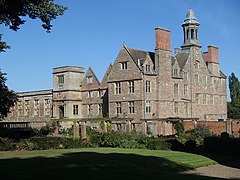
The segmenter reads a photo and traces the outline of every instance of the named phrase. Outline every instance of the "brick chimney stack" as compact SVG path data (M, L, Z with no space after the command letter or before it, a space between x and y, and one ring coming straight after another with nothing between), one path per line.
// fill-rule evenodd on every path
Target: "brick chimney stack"
M159 49L170 51L171 51L170 48L170 32L169 30L158 27L156 29L155 27L156 43L156 50Z
M213 63L219 63L218 60L218 47L210 45L208 47L208 51L203 53L204 58L206 62Z

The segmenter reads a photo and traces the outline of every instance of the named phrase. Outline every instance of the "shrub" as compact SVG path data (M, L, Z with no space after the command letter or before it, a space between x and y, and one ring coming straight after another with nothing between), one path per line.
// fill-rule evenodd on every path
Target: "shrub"
M188 140L185 145L185 150L188 152L194 152L195 151L197 146L196 145L196 141L192 140Z
M123 139L125 140L121 140L120 143L119 147L123 148L136 149L142 149L146 148L146 145L144 144L142 144L138 142L135 140L131 140Z
M184 145L187 141L192 140L196 141L196 145L199 146L204 144L204 138L212 136L212 134L206 127L200 126L195 127L197 128L188 131L184 134L180 134L179 137L180 143L181 141Z
M62 129L60 130L59 134L63 137L68 137L72 138L74 133L74 128L72 127L64 129Z
M239 154L240 144L240 139L238 138L227 138L229 139L218 137L208 137L204 139L204 149L206 152L215 153L219 153L228 154L230 155L237 154L235 155Z
M151 140L150 138L147 146L148 149L153 150L169 150L171 149L171 145L165 141L160 139L156 139L152 138Z
M56 137L33 137L29 139L27 139L27 140L32 143L35 144L35 149L38 150L57 149L59 149L62 145L61 146L62 142L62 139L64 138Z
M20 140L16 145L15 149L18 150L26 150L30 151L35 150L37 149L35 144L34 143L29 141L26 139L22 140Z
M72 139L64 138L62 143L65 149L72 149L79 148L90 147L90 144L87 143L79 139Z
M13 140L8 138L4 138L0 137L0 151L9 151L14 149L13 146L14 148Z
M178 135L182 133L184 133L184 127L181 121L176 121L178 122L174 123L174 128L176 131Z
M171 148L171 150L176 151L183 151L184 149L184 145L176 139L169 139L165 141L170 144Z

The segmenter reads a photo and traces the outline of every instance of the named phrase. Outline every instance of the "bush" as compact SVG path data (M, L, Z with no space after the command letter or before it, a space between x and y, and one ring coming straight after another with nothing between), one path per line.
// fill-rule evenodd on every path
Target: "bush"
M160 139L149 139L149 141L147 147L148 149L153 150L169 150L171 149L171 145L165 141Z
M31 138L19 141L16 145L18 150L39 150L58 149L63 149L78 148L89 147L91 146L87 143L82 141L83 140L77 139L64 138L58 137L34 137L32 138Z
M208 137L204 139L204 149L206 152L215 153L229 154L230 155L237 154L235 155L239 154L240 144L240 139L238 138L227 138L229 139L218 137Z
M138 142L135 140L129 140L125 139L120 141L120 146L118 147L122 148L137 149L142 149L146 148L146 145L144 144L142 144Z
M9 151L14 149L13 146L14 148L13 140L8 138L4 138L0 137L0 151Z
M178 135L182 133L184 133L184 127L181 121L176 121L178 122L174 123L174 128L176 131Z
M16 145L15 149L18 150L27 150L30 151L38 149L37 148L35 144L31 142L26 139L22 140L20 140Z
M170 144L171 150L176 151L183 151L184 149L184 145L176 139L169 139L165 141Z
M205 127L202 126L198 126L194 129L190 130L185 133L183 133L179 134L178 140L182 143L185 144L187 141L191 140L196 141L196 145L199 146L204 144L204 138L212 136L212 133Z
M188 152L194 152L195 151L197 146L196 145L196 141L192 140L188 140L185 145L185 150Z

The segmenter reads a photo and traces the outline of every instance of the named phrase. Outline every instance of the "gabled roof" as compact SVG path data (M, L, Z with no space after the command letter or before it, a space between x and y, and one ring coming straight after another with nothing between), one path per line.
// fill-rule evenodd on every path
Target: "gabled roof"
M101 83L100 88L104 89L108 87L107 83L108 77L112 69L112 64L110 64L106 72L105 73Z
M92 67L89 67L83 79L82 84L82 91L89 90L91 90L98 89L100 85L100 83L97 77L91 68ZM86 82L88 81L87 79L88 77L92 77L92 81L94 82L91 83Z
M183 69L187 61L190 54L189 52L178 52L175 57L177 59L179 66L181 70Z
M228 78L227 77L220 69L220 77L224 78Z
M155 58L155 53L153 52L146 51L134 49L132 48L127 48L125 45L125 47L134 61L137 66L138 64L138 66L140 69L139 64L139 63L142 64L144 63L147 57L148 54L149 56L153 62L154 64Z

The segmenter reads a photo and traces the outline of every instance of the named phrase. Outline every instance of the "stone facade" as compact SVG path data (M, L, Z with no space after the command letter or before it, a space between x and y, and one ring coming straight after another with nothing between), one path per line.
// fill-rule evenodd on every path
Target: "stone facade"
M19 101L7 119L18 120L22 119L32 121L36 118L45 118L46 121L50 119L84 119L104 117L115 118L131 119L131 123L132 129L144 129L145 132L150 129L158 134L171 134L174 130L167 119L194 119L208 121L222 119L226 120L227 116L226 81L226 77L221 71L218 56L218 48L212 45L208 46L208 52L202 52L198 39L198 34L199 24L192 9L189 9L182 25L184 41L181 48L176 48L173 53L171 52L170 39L170 31L159 27L155 28L156 42L156 46L154 52L139 50L127 47L124 43L113 65L110 65L105 74L101 83L90 67L84 75L84 70L82 67L68 66L53 68L53 90L33 92L19 93ZM117 128L119 123L115 123Z

